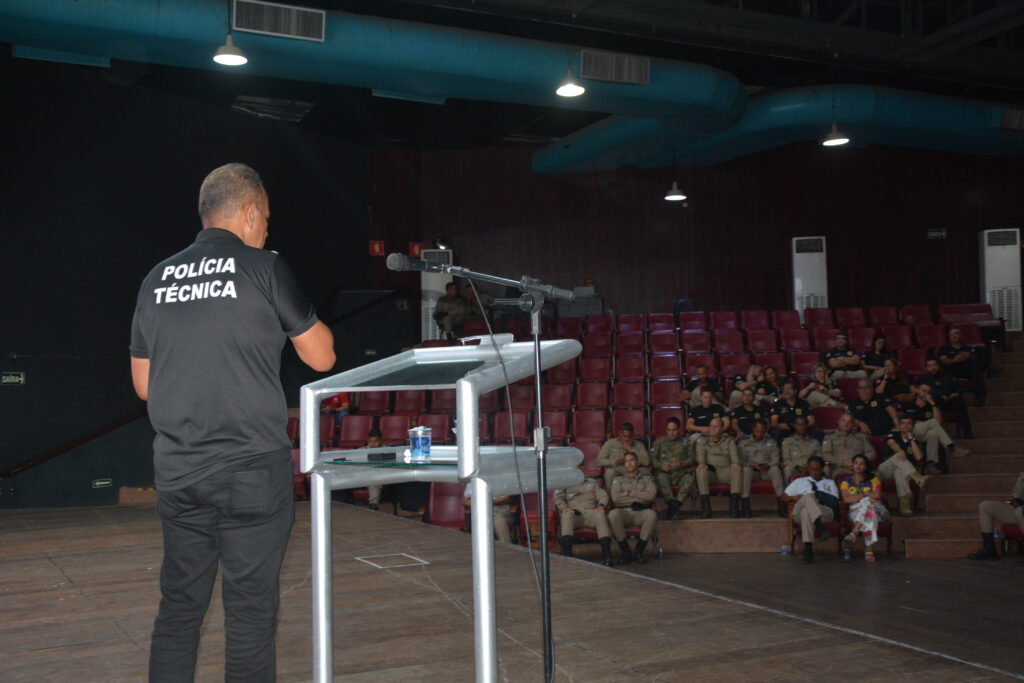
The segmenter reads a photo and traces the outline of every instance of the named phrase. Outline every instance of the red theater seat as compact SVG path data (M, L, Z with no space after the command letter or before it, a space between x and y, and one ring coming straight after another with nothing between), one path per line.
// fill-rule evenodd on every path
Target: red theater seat
M877 307L869 307L868 312L870 320L870 324L875 327L880 327L884 325L895 325L900 324L898 313L896 307L890 306L879 306Z
M865 327L867 324L863 308L859 307L836 308L836 322L839 328L843 329L847 329L855 327Z
M648 348L651 355L674 355L678 353L679 347L675 332L673 331L652 331L648 336Z
M610 333L593 332L595 333L588 333L583 339L583 343L582 358L611 358L613 349L612 344L612 337Z
M876 333L875 327L854 327L847 330L849 341L849 346L854 349L861 352L871 350L873 345L873 338Z
M748 310L740 312L741 327L748 331L758 329L767 329L770 327L768 313L764 310Z
M670 408L680 407L681 382L677 381L652 382L650 389L650 405L654 408Z
M774 352L778 350L776 331L769 329L752 329L747 331L747 345L749 350L755 353L761 353Z
M580 410L603 410L607 408L609 400L608 393L608 384L605 382L581 382L576 389L576 408Z
M618 334L637 332L643 333L645 328L644 323L644 314L622 314L617 317L616 322L616 330Z
M430 524L463 531L467 530L466 517L466 511L463 504L463 494L465 490L465 483L431 482L428 506L428 520Z
M911 328L901 325L886 325L881 327L881 332L886 336L888 349L897 350L905 348L913 347L914 345L911 339Z
M646 363L644 357L623 357L617 359L615 367L615 374L616 382L641 382L646 381L647 375ZM666 358L673 358L668 356L658 356L659 359Z
M808 308L804 310L804 316L805 326L807 329L826 328L834 327L835 323L833 317L831 309L825 308Z
M646 352L643 332L627 332L618 334L615 344L615 352L616 356L644 356Z
M710 328L714 330L727 329L737 329L737 322L735 312L727 311L715 311L710 313Z
M555 337L561 339L577 339L582 336L582 324L580 318L576 317L562 317L557 320L555 328Z
M612 320L610 315L592 315L586 317L586 335L597 334L611 334L613 330Z
M796 310L788 309L790 310L777 310L772 312L773 327L777 330L791 329L802 327L799 314Z
M814 343L814 348L821 353L835 347L836 336L840 333L838 329L833 327L826 328L822 327L813 329Z
M373 425L374 417L369 415L348 415L343 419L337 445L341 448L357 448L366 444L369 432Z
M439 389L432 391L431 399L431 413L455 413L457 408L455 389Z
M919 324L914 327L914 335L918 347L936 349L947 344L947 335L945 327L940 324Z
M820 355L814 352L805 351L791 353L789 359L789 363L791 371L794 375L803 376L809 376L812 374L814 365L821 361Z
M933 321L929 305L904 305L901 310L901 319L903 324L912 327L920 325L931 324Z
M580 381L595 381L610 382L611 378L611 360L607 358L585 358L581 360Z
M647 329L649 332L664 331L675 331L676 327L673 314L669 313L652 313L647 316Z
M388 415L380 417L379 424L379 428L382 436L382 440L385 445L400 445L408 442L408 430L411 428L412 418L406 415Z
M707 326L704 311L680 312L678 319L678 327L681 332L687 330L706 330Z
M391 401L391 393L388 391L369 391L355 393L351 395L358 398L358 404L357 413L365 415L381 415L386 414L390 411Z
M613 393L612 404L614 408L619 409L627 408L636 409L646 407L646 385L641 382L617 382L613 388Z
M395 401L393 415L418 415L426 411L426 390L400 390L395 392Z
M735 354L724 354L719 357L720 374L724 377L731 378L737 375L745 374L751 363L750 355L746 353L737 353Z
M553 384L558 383L574 383L577 379L577 363L576 359L571 359L552 367L546 371L546 377L548 382Z
M811 351L811 344L807 330L800 328L789 328L781 330L780 336L782 341L781 350L789 352L804 351Z
M665 355L661 356L652 356L650 363L650 376L653 381L678 381L680 377L680 368L678 356L673 355Z
M716 329L714 332L714 344L715 352L719 354L742 353L745 349L742 335L738 330L732 329Z
M573 412L571 420L573 440L581 442L594 442L603 443L607 437L607 424L605 410L577 410Z
M422 414L416 418L417 425L431 428L432 432L432 442L440 444L450 444L452 437L450 425L450 416L447 414Z
M572 409L572 387L567 384L547 384L542 387L542 404L545 411L549 410L566 411Z

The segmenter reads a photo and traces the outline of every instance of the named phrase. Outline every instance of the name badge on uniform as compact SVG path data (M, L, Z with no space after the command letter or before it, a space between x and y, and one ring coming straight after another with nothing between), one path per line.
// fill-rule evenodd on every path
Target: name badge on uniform
M871 407L877 407L878 404L877 401L872 401L870 404Z
M796 407L795 412L797 415L801 415L802 414L802 410L801 408L797 408Z

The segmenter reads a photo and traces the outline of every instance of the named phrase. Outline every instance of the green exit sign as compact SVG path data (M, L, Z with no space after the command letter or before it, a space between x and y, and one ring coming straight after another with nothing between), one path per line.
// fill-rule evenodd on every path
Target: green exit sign
M26 383L26 377L25 372L17 371L5 371L0 374L0 385L5 386L24 386Z

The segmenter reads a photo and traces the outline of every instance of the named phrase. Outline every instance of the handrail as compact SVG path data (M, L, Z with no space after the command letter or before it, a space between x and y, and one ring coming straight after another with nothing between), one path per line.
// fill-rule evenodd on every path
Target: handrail
M0 478L12 477L87 443L107 434L147 414L147 408L143 407L59 446L46 451L0 474Z

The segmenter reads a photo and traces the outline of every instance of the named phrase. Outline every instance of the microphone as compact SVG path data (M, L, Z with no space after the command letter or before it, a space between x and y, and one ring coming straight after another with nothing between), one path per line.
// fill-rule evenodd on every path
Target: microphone
M425 261L421 259L411 258L403 254L395 252L390 254L386 260L386 264L387 268L393 271L415 271L438 272L444 272L444 266L440 264L436 264Z

